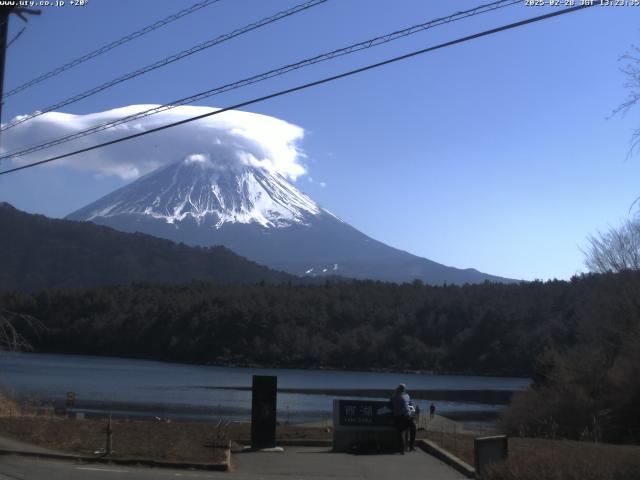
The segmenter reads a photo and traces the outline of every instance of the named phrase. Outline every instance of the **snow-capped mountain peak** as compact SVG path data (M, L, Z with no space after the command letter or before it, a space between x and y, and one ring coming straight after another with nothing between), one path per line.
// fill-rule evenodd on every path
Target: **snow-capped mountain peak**
M279 228L297 224L306 224L311 216L328 213L277 173L256 166L231 164L214 165L203 156L191 155L185 159L154 171L77 212L73 215L86 220L124 215L138 215L151 217L178 226L180 222L191 219L199 225L206 220L217 230L227 223L257 224L265 228Z

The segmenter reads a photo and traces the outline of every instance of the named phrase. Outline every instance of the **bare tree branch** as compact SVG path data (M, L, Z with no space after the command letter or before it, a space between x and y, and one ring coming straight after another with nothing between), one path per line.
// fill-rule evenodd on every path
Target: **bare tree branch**
M607 232L599 232L597 235L588 237L589 247L585 253L585 264L591 272L605 273L606 272L618 272L624 270L640 270L640 219L628 220L617 228L612 228Z
M31 350L34 348L28 340L19 330L25 330L37 337L47 328L40 321L33 317L25 314L16 313L0 307L0 350L18 351Z
M608 118L610 118L618 114L626 115L630 109L640 103L640 48L632 44L631 52L620 57L619 61L624 63L620 70L626 77L626 81L623 86L628 90L627 98L616 108L612 112ZM636 128L633 133L630 141L631 145L627 154L627 160L640 148L640 128Z

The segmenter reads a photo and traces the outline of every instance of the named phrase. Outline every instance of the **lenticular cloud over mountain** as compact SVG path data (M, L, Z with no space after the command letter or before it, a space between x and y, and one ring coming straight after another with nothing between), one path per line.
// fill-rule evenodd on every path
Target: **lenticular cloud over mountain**
M305 133L302 128L273 117L241 111L229 111L146 136L57 161L51 165L63 165L104 175L111 175L126 179L133 179L176 161L197 162L212 168L254 166L263 168L293 180L306 173L303 154L298 145ZM94 114L78 115L56 112L47 113L3 132L3 154L26 148L63 136L75 133L154 108L159 105L133 105ZM23 165L61 154L148 130L180 120L218 110L212 107L180 106L160 113L139 119L51 148L13 159L15 165Z

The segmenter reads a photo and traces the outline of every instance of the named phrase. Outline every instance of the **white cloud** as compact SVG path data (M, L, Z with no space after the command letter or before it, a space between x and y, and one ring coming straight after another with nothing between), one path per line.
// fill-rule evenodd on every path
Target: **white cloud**
M178 161L200 162L223 166L249 164L276 171L287 178L294 180L307 173L303 162L306 157L298 145L304 135L304 129L274 117L239 111L229 111L138 138L53 162L48 165L63 165L104 175L118 176L124 179L133 179L164 165ZM49 112L3 132L3 153L11 152L156 107L158 105L135 105L83 116L56 112ZM11 160L16 166L23 165L139 132L145 131L180 120L218 110L210 107L180 106L168 111L140 119L45 150Z

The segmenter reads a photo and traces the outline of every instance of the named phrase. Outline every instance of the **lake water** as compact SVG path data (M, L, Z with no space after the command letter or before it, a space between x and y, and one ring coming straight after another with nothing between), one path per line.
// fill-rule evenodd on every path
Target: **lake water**
M340 389L388 389L390 395L398 382L407 384L408 391L414 390L523 390L531 381L525 378L435 375L423 374L317 370L243 368L204 366L131 359L87 356L0 352L0 386L21 398L29 398L36 402L64 405L67 392L72 391L76 393L76 409L89 415L110 412L119 417L137 417L149 415L178 420L215 420L219 418L245 420L250 417L251 392L246 390L216 389L210 387L250 387L253 375L277 375L279 388ZM316 421L331 416L333 395L278 393L278 415L281 421L299 422ZM496 413L505 406L437 400L438 412L444 415L477 412ZM427 410L431 400L418 400L418 404L423 411Z

